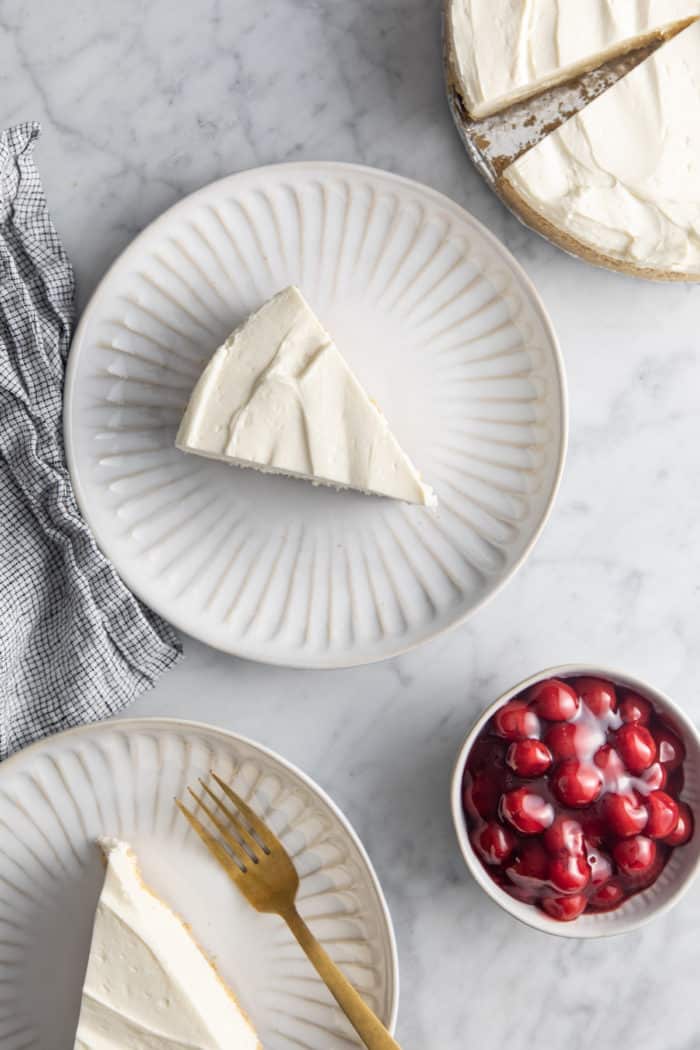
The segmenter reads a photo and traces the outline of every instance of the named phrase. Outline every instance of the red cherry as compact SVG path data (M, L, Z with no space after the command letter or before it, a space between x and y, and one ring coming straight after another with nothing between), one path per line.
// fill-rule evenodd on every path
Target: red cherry
M651 839L641 834L631 838L624 839L616 843L613 849L613 857L622 873L631 877L642 878L653 868L656 860L656 843Z
M580 819L583 829L585 841L593 847L601 845L605 841L607 829L603 819L598 815L594 813L581 813Z
M543 881L547 878L549 859L546 852L540 843L534 839L524 843L512 865L507 870L508 875L517 883L519 879L523 879Z
M543 841L546 848L552 855L561 853L576 856L582 855L584 850L583 831L581 825L577 820L560 814L548 829L544 832Z
M552 755L548 748L543 742L533 739L515 741L510 746L507 753L506 762L517 775L524 778L536 778L545 773L552 763Z
M619 905L623 900L625 896L623 889L616 881L608 881L602 885L590 896L589 901L591 907L598 911L606 911L611 910Z
M591 870L591 885L594 887L599 887L603 885L612 877L613 871L612 864L607 854L589 848L587 856L588 863Z
M657 759L657 746L650 732L643 726L636 724L624 724L615 735L615 745L629 771L634 774L641 774Z
M560 854L550 860L549 871L549 881L557 891L567 894L580 892L588 885L591 875L591 871L587 860L582 856L569 856Z
M531 688L528 694L528 700L539 716L549 721L567 721L574 717L578 709L579 703L577 695L571 687L565 683L556 679L551 679L538 683Z
M626 772L622 759L616 750L610 745L606 744L597 751L594 756L594 762L601 771L607 786L615 784Z
M646 807L640 804L637 796L622 795L611 793L604 796L602 803L604 819L613 834L623 838L635 835L642 831L646 826L648 818Z
M649 815L645 833L650 837L666 839L674 831L679 819L679 810L678 803L663 791L653 791L646 800Z
M551 726L545 736L545 741L557 761L561 761L567 758L590 758L605 738L603 733L596 724L592 725L588 722L579 721L575 723L559 722Z
M494 716L494 726L497 733L502 737L509 740L522 740L530 738L538 738L540 734L540 726L538 717L527 705L523 700L512 700L499 709Z
M568 807L577 808L587 806L596 800L602 791L602 776L599 770L592 764L580 762L576 759L569 759L556 766L551 784L553 792L562 803Z
M552 754L557 761L577 757L576 738L577 725L570 723L557 723L550 727L545 736L545 741Z
M654 730L654 738L655 738L659 761L664 765L669 772L676 770L682 763L685 757L685 750L681 741L677 735L664 726Z
M639 724L646 727L649 723L653 709L649 701L643 698L633 691L625 690L622 695L619 707L619 712L624 723Z
M495 822L489 822L473 834L472 841L475 848L486 864L493 865L501 865L511 856L516 844L515 838L510 830Z
M539 795L525 786L505 793L501 798L500 805L501 815L519 832L526 835L539 834L552 824L554 817L553 806Z
M665 842L670 846L675 847L681 846L687 843L693 835L693 817L690 809L684 802L678 803L679 815L675 829L665 838Z
M613 684L602 679L591 677L580 677L571 682L572 686L591 712L600 718L604 717L617 709L617 700L615 688Z
M633 891L636 892L647 887L652 885L658 878L662 871L668 856L667 847L663 846L659 849L657 848L653 864L644 872L633 880Z
M485 769L491 770L495 767L500 767L504 765L505 745L502 740L486 736L477 739L470 750L467 760L467 769L474 774Z
M472 777L467 773L465 777L463 795L463 804L466 811L472 815L477 814L486 820L496 817L501 790L499 778L494 772L482 771Z
M665 767L657 761L652 764L642 775L642 780L648 792L662 790L666 785L668 777Z
M585 897L580 895L564 897L552 897L544 898L541 902L542 908L552 917L560 921L572 921L582 914L586 907L587 901Z

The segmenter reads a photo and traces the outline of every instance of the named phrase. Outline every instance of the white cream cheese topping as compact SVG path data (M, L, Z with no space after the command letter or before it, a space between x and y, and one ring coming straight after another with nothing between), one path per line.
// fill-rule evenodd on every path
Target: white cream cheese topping
M654 54L566 123L525 154L506 171L505 178L527 204L546 220L596 251L626 263L667 272L700 274L700 22L695 23L659 48Z
M675 24L700 14L700 0L454 0L449 9L450 29L461 90L469 112L477 118L489 115L519 100L600 65L610 57L642 44L652 34L668 30Z
M107 873L97 908L74 1050L260 1050L257 1037L238 1005L179 918L143 884L135 857L126 843L107 839L100 842L107 858Z
M389 429L388 423L357 381L332 340L296 288L290 287L276 295L239 327L213 355L192 394L175 440L179 449L272 473L280 473L339 488L350 488L418 504L433 505L435 499Z

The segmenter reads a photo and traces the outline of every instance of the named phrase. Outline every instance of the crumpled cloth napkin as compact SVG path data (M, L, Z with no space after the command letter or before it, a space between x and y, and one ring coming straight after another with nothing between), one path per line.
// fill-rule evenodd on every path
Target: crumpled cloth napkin
M76 504L65 460L62 431L62 387L74 316L74 280L71 266L49 216L32 152L40 127L29 122L0 133L0 759L42 735L112 715L153 684L159 675L179 658L181 649L175 632L135 599L99 550Z

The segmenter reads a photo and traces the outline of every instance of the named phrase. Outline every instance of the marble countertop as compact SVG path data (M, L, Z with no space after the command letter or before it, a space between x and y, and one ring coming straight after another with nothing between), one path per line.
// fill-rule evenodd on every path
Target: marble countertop
M453 838L447 800L450 767L474 715L512 683L545 666L584 660L624 668L651 680L700 718L700 658L697 641L700 548L698 287L649 285L589 267L567 257L519 225L482 184L463 153L443 96L438 0L124 0L67 0L59 5L0 0L0 125L36 117L44 127L36 155L54 217L75 265L83 305L109 264L144 225L185 194L231 171L283 160L336 159L380 166L431 184L464 205L510 248L538 286L560 336L572 396L569 464L554 514L531 559L511 584L467 624L412 654L378 666L330 673L295 672L240 662L185 638L186 660L131 709L134 714L191 717L235 729L281 752L317 779L346 811L369 850L387 894L398 934L402 991L398 1036L404 1048L547 1050L693 1050L698 1044L700 1013L696 998L698 885L670 915L622 939L590 943L553 939L521 927L495 907L467 876Z

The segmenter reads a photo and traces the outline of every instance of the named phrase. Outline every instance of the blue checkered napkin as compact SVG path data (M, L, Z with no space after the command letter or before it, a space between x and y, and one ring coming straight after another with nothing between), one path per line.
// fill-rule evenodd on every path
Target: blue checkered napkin
M174 631L135 599L98 548L78 510L66 466L62 436L62 387L74 313L74 275L50 218L31 150L40 130L37 124L23 124L0 133L0 758L45 734L111 715L153 684L162 671L178 660L181 649Z

